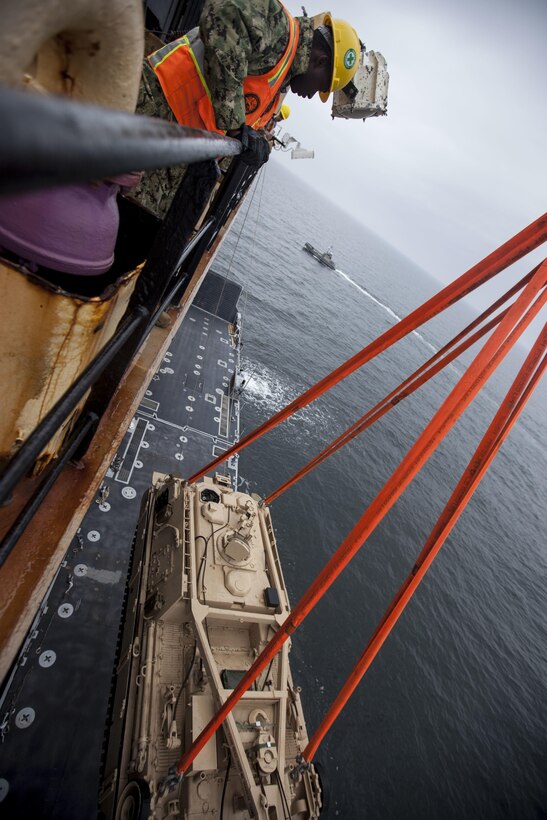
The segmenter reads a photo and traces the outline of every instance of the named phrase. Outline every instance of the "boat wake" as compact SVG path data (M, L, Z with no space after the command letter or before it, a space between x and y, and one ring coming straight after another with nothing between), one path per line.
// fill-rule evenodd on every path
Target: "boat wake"
M339 268L334 271L347 281L351 285L359 291L366 297L383 309L387 314L397 322L401 321L401 317L396 314L389 306L385 304L357 283ZM436 353L438 349L423 337L424 336L415 330L411 333L421 341L428 349L434 353Z

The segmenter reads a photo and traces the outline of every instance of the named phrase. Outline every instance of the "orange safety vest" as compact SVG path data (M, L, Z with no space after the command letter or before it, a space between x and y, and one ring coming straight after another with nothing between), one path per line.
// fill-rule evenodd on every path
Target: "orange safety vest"
M160 48L147 58L155 72L167 101L179 124L190 127L225 133L217 128L210 92L198 60L191 45L188 34ZM261 129L270 120L279 96L279 91L289 71L295 57L299 36L299 24L283 6L289 23L289 36L287 46L281 58L271 71L262 75L247 76L242 83L246 110L245 121L248 126Z

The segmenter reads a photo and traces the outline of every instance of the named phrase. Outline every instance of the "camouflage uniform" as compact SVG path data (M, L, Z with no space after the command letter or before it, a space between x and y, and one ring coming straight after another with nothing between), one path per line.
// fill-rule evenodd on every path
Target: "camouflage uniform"
M266 73L276 65L286 48L288 39L288 21L278 0L206 0L199 23L200 36L204 44L204 74L210 91L218 127L223 130L235 130L245 122L245 110L242 86L245 76ZM184 165L145 173L138 187L133 190L131 196L159 217L164 217L184 173ZM145 58L136 113L159 117L171 121L175 119L153 70ZM313 33L312 19L299 17L300 33L296 55L286 80L286 86L292 77L305 72L309 65ZM146 53L153 51L153 46Z
M144 173L139 184L128 193L128 198L134 200L141 206L152 212L156 216L163 219L185 172L186 165L176 165L166 168L149 171ZM136 112L140 114L176 122L175 118L164 96L160 85L152 68L145 58L142 73Z
M276 65L285 50L288 39L288 23L286 15L278 0L206 0L199 24L200 35L205 47L204 62L205 76L211 95L217 126L223 130L238 129L245 121L245 111L242 84L246 75L257 75L267 73ZM312 19L299 17L300 33L296 55L284 85L287 85L292 77L307 70L310 58L313 32Z

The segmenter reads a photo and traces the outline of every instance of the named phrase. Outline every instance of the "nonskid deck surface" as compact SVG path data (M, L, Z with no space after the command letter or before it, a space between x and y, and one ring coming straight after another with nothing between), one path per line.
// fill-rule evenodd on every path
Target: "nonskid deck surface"
M239 348L233 346L228 323L235 318L239 287L210 272L147 390L145 396L102 485L108 490L102 503L92 503L36 619L14 673L2 693L0 705L1 743L0 748L0 816L89 820L96 817L101 748L129 556L142 494L150 486L153 471L189 476L239 437L239 405L229 397L230 386L239 364ZM231 476L233 486L237 486L237 457L217 471ZM208 311L220 311L223 319Z

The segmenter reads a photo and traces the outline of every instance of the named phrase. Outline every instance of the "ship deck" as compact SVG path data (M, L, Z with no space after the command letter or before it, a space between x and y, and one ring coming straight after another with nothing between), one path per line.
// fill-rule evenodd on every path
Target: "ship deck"
M210 271L153 378L103 482L101 490L86 515L37 614L22 651L0 697L0 815L8 817L39 817L43 820L84 820L96 817L101 751L129 556L143 491L151 484L153 471L188 476L235 442L239 435L239 403L231 397L231 387L239 365L239 345L228 326L235 321L240 287ZM237 487L237 455L217 471L229 476Z

